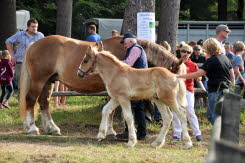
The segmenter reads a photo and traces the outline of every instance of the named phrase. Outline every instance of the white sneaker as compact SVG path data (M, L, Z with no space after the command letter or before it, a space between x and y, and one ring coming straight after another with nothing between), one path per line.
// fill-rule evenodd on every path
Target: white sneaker
M2 105L7 108L10 109L11 108L8 103L9 102L4 102Z

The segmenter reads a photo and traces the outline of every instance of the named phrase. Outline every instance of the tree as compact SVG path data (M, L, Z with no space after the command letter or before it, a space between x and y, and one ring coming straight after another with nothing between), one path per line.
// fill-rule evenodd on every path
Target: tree
M244 4L244 0L238 0L237 9L237 16L238 20L243 20Z
M212 15L212 11L207 9L211 7L209 6L213 6L215 5L215 1L213 0L197 0L193 1L189 0L181 0L181 5L180 9L181 11L182 4L186 2L184 1L187 1L189 6L190 16L190 20L199 21L200 21L204 20L209 21L213 19L211 16Z
M127 0L125 9L123 22L122 27L121 34L130 33L132 33L136 35L137 31L137 13L140 12L154 12L155 14L155 0Z
M5 43L6 39L15 33L17 29L16 28L16 0L1 0L0 3L0 21L1 19L0 28L0 49L2 50L6 49Z
M221 21L226 21L227 19L227 0L218 0L218 20Z
M71 37L71 33L72 19L72 6L73 0L57 0L57 17L56 30L56 34L64 36Z
M182 0L170 0L172 1L167 0L164 0L160 1L160 12L161 10L159 24L158 29L158 33L157 42L164 41L168 41L166 42L170 43L172 49L172 53L175 53L176 47L177 36L178 28L178 21L180 6L180 1Z

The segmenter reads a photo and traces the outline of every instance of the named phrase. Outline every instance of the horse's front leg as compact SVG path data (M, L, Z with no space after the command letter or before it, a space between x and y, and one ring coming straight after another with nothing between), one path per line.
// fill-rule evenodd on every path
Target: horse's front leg
M50 83L46 83L38 100L39 104L40 104L42 120L44 128L44 129L48 134L57 135L61 135L59 127L57 127L52 118L50 112L49 107L49 103L50 97L52 93L53 88L53 84L49 82Z
M110 101L103 107L102 114L102 118L101 123L99 128L99 132L97 136L97 139L100 141L106 138L106 135L108 127L108 122L109 116L112 112L119 104L116 100L112 99L110 99Z
M116 109L114 109L109 116L108 121L108 129L106 134L107 136L112 135L116 136L118 134L114 131L113 126L113 119Z
M133 147L135 146L137 142L136 131L134 124L134 120L132 112L131 105L130 101L129 101L125 99L121 100L120 99L120 103L122 108L124 119L125 119L128 126L129 137L128 144L129 147Z

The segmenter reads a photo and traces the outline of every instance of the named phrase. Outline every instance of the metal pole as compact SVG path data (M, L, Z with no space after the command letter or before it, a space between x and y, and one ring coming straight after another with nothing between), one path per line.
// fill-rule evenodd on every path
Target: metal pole
M210 38L209 37L209 24L206 24L206 39Z

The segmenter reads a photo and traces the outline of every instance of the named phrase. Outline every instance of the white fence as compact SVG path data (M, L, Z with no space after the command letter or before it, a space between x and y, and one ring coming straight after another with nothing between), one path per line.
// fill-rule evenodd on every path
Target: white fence
M230 33L229 37L226 41L226 42L231 43L233 43L238 40L243 41L245 41L245 21L179 21L178 30L178 42L183 41L193 41L191 40L197 41L200 39L206 40L206 39L211 37L215 37L215 30L216 26L220 24L224 24L228 25L228 26L232 32ZM87 26L91 24L95 24L96 25L98 29L98 33L101 37L103 39L107 39L105 38L111 37L111 31L114 30L118 30L120 34L123 19L112 19L92 18L94 19L89 19L84 22L85 34L86 35L88 35L87 30ZM156 21L156 32L157 34L158 26L158 21Z

